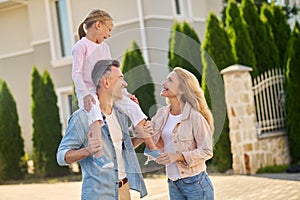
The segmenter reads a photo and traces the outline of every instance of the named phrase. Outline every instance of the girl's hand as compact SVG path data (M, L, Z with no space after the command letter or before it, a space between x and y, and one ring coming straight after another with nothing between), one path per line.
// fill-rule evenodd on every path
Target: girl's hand
M137 104L139 105L139 102L135 95L130 94L129 97L129 98Z
M84 109L88 112L90 111L92 107L92 103L95 104L96 104L96 99L95 101L94 97L90 94L84 97Z

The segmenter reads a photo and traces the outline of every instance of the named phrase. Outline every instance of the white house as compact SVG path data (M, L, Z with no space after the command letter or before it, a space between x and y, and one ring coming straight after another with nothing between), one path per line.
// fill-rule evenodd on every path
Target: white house
M25 141L25 152L30 153L32 149L32 128L30 86L31 75L33 66L37 66L41 74L46 68L52 77L57 95L61 121L65 130L70 112L70 107L72 90L71 69L71 48L77 40L77 27L91 10L97 8L106 10L113 17L115 25L110 38L107 42L110 44L112 56L121 61L123 53L130 47L131 40L136 40L143 52L143 56L151 71L154 80L159 84L165 76L162 66L166 66L168 62L168 56L167 51L169 47L168 43L170 36L170 32L174 19L181 20L186 20L196 29L201 41L204 35L206 18L211 10L219 16L222 9L222 0L115 0L35 0L0 0L0 23L1 27L0 50L0 78L6 81L16 102L22 134Z

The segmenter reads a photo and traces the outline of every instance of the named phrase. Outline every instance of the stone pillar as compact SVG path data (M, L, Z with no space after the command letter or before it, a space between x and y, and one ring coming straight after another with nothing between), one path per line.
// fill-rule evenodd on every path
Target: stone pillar
M233 65L221 71L223 75L225 91L225 96L228 115L230 132L231 150L233 157L233 162L232 166L235 174L255 174L257 169L255 155L252 153L255 147L253 141L256 141L255 112L255 106L253 97L252 82L250 71L252 71L252 68L240 65Z

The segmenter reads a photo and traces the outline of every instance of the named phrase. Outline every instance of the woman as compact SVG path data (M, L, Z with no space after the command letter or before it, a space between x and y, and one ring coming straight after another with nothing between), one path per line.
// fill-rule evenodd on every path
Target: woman
M154 134L153 139L155 143L164 153L155 160L159 164L166 165L166 171L168 178L168 182L170 199L178 200L183 199L214 199L214 193L212 184L206 172L206 166L205 161L211 158L213 154L212 147L212 137L214 129L212 114L208 107L202 90L197 79L193 74L177 66L168 76L162 85L161 96L165 96L168 105L159 109L157 113L152 119Z

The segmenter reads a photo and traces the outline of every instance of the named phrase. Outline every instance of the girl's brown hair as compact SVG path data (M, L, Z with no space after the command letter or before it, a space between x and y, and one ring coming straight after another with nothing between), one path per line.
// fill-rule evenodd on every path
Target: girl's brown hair
M84 28L87 29L93 25L93 23L97 22L98 21L102 23L105 23L105 21L110 20L112 21L113 20L111 16L105 11L97 9L93 10L92 10L85 19L79 26L78 29L78 33L79 39L80 39L85 36L86 36L86 32L85 32ZM84 26L85 24L85 28Z

